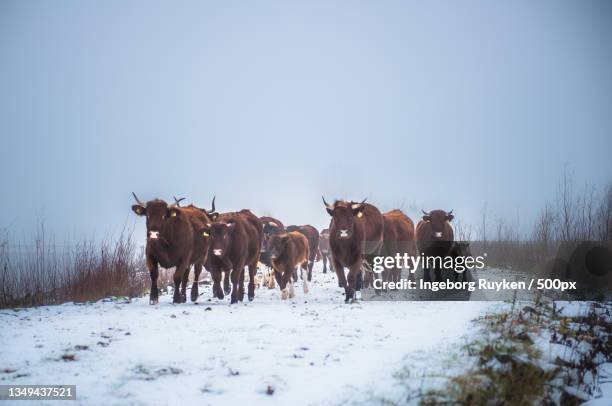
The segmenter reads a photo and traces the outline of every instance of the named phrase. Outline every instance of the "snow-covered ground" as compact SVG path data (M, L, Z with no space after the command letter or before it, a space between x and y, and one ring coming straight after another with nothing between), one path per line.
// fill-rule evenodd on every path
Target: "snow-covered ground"
M77 384L78 404L208 404L215 405L248 403L272 405L333 404L349 399L357 400L391 382L392 374L408 364L418 370L433 367L444 358L440 353L465 342L470 333L470 321L490 310L496 303L474 302L365 302L349 305L344 304L343 290L337 287L335 275L322 273L317 263L309 295L304 295L298 282L295 299L281 302L278 290L257 289L254 302L229 306L229 298L223 301L210 300L210 286L202 288L198 306L191 303L172 305L170 295L161 296L158 306L150 306L146 297L128 303L101 301L95 304L50 306L17 311L5 310L0 312L0 384Z

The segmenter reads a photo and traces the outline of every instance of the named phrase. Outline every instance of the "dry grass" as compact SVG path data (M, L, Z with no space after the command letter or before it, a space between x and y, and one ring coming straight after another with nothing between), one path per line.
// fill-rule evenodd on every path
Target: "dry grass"
M138 248L133 238L132 232L124 231L115 241L98 243L91 241L85 241L64 249L59 249L53 238L48 238L42 225L32 242L12 246L6 242L0 243L0 308L33 306L55 304L71 301L82 302L113 296L133 297L142 295L150 285L148 273L144 265L144 257L142 248ZM162 274L161 286L167 276Z

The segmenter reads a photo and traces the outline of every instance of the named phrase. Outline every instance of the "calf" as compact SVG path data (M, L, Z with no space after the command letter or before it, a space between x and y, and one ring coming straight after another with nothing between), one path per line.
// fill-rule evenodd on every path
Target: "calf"
M284 232L285 228L282 222L275 218L267 216L259 217L263 227L263 237L260 258L260 262L266 267L262 273L261 286L266 286L270 289L275 288L275 280L272 274L272 263L267 249L269 236Z
M450 254L453 248L454 234L453 229L450 223L453 219L452 210L448 213L443 210L433 210L428 213L423 210L423 215L416 228L416 236L418 251L428 257L444 257ZM430 273L430 269L424 267L424 280L431 280ZM440 269L434 269L436 280L441 281L442 278Z
M159 293L157 282L159 271L159 266L166 268L176 267L173 278L174 284L174 290L173 303L186 302L186 285L190 267L192 264L198 277L203 265L206 262L209 242L207 237L195 231L210 219L208 213L204 212L195 213L175 205L168 205L165 201L157 199L146 202L140 201L136 195L132 193L137 203L132 206L132 210L139 216L146 216L147 240L145 252L147 269L149 270L151 281L150 304L157 304ZM197 300L197 287L196 294L192 293L192 301Z
M308 276L308 281L312 281L312 270L317 256L319 243L319 234L316 228L310 225L303 225L299 226L291 225L286 228L286 231L291 232L296 231L302 233L307 239L309 246Z
M247 209L237 212L220 214L214 222L208 224L200 230L203 235L210 237L210 245L206 267L211 274L213 281L213 295L220 299L224 297L220 284L222 272L230 276L232 285L231 296L231 304L244 300L244 268L248 265L249 273L248 298L250 302L254 299L255 279L263 235L263 228L259 219Z
M337 275L339 286L345 288L345 302L348 303L355 300L356 292L361 291L362 277L362 266L364 262L371 268L373 256L380 255L383 243L383 237L384 221L381 212L374 206L363 201L359 203L355 202L338 201L330 205L322 198L327 211L332 218L330 224L330 245L333 265ZM344 267L349 267L348 280L344 273Z
M333 267L331 257L329 241L330 234L329 233L329 229L326 228L321 231L319 241L319 250L321 258L323 262L323 273L327 273L327 263L329 259L330 270L333 272Z
M305 236L298 231L289 232L272 235L269 240L269 250L274 272L274 276L281 290L281 300L294 297L293 283L295 282L294 277L294 272L299 264L301 267L304 293L308 293L308 276L307 278L309 255L309 243Z

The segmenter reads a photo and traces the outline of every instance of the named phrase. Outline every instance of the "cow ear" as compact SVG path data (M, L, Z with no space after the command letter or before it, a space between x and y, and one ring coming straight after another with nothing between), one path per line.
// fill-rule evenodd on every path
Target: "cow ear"
M353 211L353 215L359 217L360 219L363 215L363 207L364 206L360 205L359 206L352 209Z
M330 216L333 216L333 210L331 208L327 207L326 208L326 209Z
M140 216L144 215L146 210L145 207L139 204L134 204L136 205L132 205L132 209L136 214Z
M449 214L447 215L447 219L450 223L454 218L454 216L452 214Z
M212 213L208 213L208 215L212 221L216 221L219 216L219 213L215 212L210 212Z
M422 218L424 221L429 222L431 221L431 217L428 215L423 215Z
M180 209L177 207L171 207L168 209L168 213L169 217L177 217L180 213Z

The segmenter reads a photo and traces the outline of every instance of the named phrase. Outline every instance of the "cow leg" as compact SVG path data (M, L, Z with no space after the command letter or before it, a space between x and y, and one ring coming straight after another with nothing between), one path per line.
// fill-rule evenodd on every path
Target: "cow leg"
M353 265L349 268L348 279L348 283L345 287L345 293L346 295L345 300L345 304L354 301L355 292L357 287L361 288L360 276L361 272L362 258L358 258Z
M239 301L243 301L244 297L245 290L244 286L245 278L245 271L244 266L240 269L239 280L239 286L238 297Z
M289 298L291 298L291 299L295 297L294 287L294 283L297 283L292 279L288 282L289 294ZM306 278L302 280L304 281L303 282L307 283L307 278ZM306 274L305 276L307 276Z
M230 276L231 269L225 269L223 283L224 294L229 295L231 291L230 284L230 280L231 274Z
M327 273L327 255L323 254L322 256L323 268L323 273Z
M158 303L159 290L157 284L159 272L158 266L157 262L156 262L149 258L147 258L146 264L150 274L151 281L150 302L150 306Z
M184 266L177 266L174 274L173 277L174 286L173 303L181 303L181 294L180 290L184 271Z
M188 283L188 279L190 271L189 265L183 274L183 275L181 279L181 303L185 303L186 301L186 288Z
M222 272L218 270L211 270L211 276L213 280L213 296L221 300L224 298L224 294L221 285Z
M268 289L274 289L275 287L275 281L278 282L278 278L276 274L277 274L273 268L270 268L269 271L270 272L269 274Z
M280 277L279 283L279 287L281 291L281 300L285 300L289 298L289 293L288 284L292 282L291 281L293 276L293 270L291 269L284 269Z
M198 297L198 290L199 286L198 284L200 275L202 270L203 262L199 262L194 265L194 281L192 285L191 294L191 301L195 303Z
M307 271L307 263L305 262L301 264L301 269L303 284L303 291L306 295L308 293L309 289L308 283L309 279L308 278L304 278L304 275Z
M346 277L344 271L344 267L340 263L336 261L332 259L332 260L337 277L338 281L338 287L346 287L347 283Z
M272 271L274 280L275 280L281 290L284 289L281 287L281 283L282 273L273 269Z
M308 273L307 278L309 282L312 280L312 272L314 265L314 264L316 257L316 252L315 255L312 255L309 262L308 263Z
M244 276L244 264L238 264L232 267L231 272L227 272L226 275L229 274L231 278L232 287L231 294L231 304L237 303L239 301L240 293L240 285L239 281L241 276Z
M257 271L257 263L253 264L248 265L249 272L249 276L248 295L248 299L249 301L253 301L255 294L255 279Z
M297 281L298 280L298 276L297 269L290 272L292 272L292 277L294 281Z

